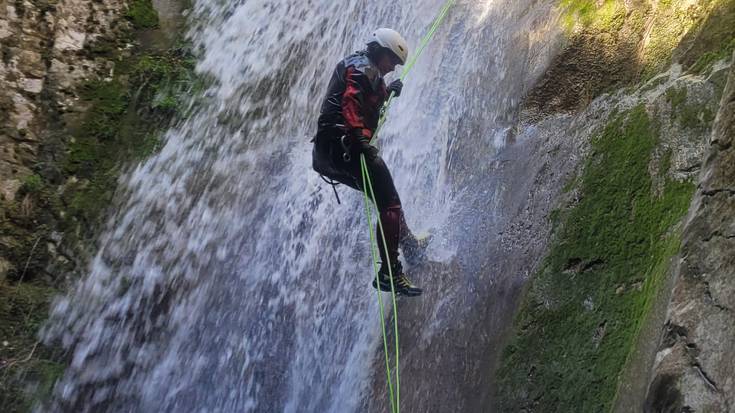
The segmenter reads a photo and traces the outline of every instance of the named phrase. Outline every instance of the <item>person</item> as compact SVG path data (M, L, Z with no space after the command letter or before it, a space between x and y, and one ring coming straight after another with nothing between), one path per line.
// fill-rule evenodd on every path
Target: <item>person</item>
M400 96L403 85L400 80L396 80L386 87L383 77L394 70L396 66L405 64L408 53L407 43L399 33L392 29L380 28L373 33L365 49L351 54L338 63L330 79L317 123L317 132L313 140L313 169L322 176L360 191L364 190L361 170L360 155L364 155L387 245L383 245L383 240L379 228L376 228L381 264L377 280L373 280L373 287L385 291L391 291L390 278L391 272L397 294L412 296L420 295L422 291L407 278L402 268L398 251L399 245L408 263L414 263L422 258L429 238L417 239L407 227L399 196L397 192L389 169L371 142L379 121L381 110L391 92L396 97Z

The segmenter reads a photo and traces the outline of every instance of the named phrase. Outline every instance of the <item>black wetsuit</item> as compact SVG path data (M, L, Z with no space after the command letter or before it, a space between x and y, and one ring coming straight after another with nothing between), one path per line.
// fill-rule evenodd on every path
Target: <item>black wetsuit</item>
M313 169L322 175L361 191L363 186L360 162L360 153L364 154L381 220L383 224L389 254L390 262L394 264L398 262L398 245L400 240L409 234L402 211L401 202L389 170L375 148L367 144L372 137L378 124L381 109L388 95L385 84L378 69L368 56L367 52L363 51L349 56L337 64L329 84L318 121L318 129L314 140L313 159ZM383 263L387 263L381 237L378 231L379 250ZM343 157L347 146L348 161Z

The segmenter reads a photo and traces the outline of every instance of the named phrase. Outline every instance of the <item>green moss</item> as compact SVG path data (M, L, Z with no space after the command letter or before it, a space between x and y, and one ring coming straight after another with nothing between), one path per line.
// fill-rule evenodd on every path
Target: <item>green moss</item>
M70 140L68 154L64 163L64 170L66 174L74 176L81 182L67 188L68 218L84 223L87 228L94 223L101 212L110 201L116 180L116 166L124 159L126 146L133 144L119 134L121 126L130 103L127 84L117 78L111 81L93 81L86 84L82 95L90 107L76 137Z
M735 0L714 0L708 3L710 12L697 22L696 26L690 32L682 45L684 50L680 59L683 66L696 73L703 73L710 69L714 62L723 58L728 58L735 48Z
M166 56L146 55L141 57L134 67L134 71L140 75L152 77L155 80L159 80L166 76L169 76L178 71L178 69L174 62L166 58Z
M612 31L620 29L624 23L625 19L625 8L615 0L604 0L601 5L597 0L560 0L560 6L563 10L562 17L562 23L565 29L570 32L578 25L585 27L593 26L599 29Z
M671 64L674 53L683 40L692 32L707 13L707 5L702 2L693 8L690 2L682 0L659 1L657 6L653 8L649 17L651 21L650 28L646 33L641 50L641 79L646 80L667 69Z
M562 15L562 22L566 30L569 31L573 30L579 20L583 25L587 24L591 21L594 14L595 6L594 1L590 0L561 0L560 5L564 11Z
M596 16L594 23L596 26L609 31L618 31L624 26L626 11L624 5L613 0L607 0L597 9Z
M188 56L183 57L172 55L147 56L140 60L133 71L135 76L147 78L153 83L150 89L151 95L147 97L151 108L169 114L178 114L187 98L189 87L197 80L193 74L195 61Z
M120 46L134 41L134 34L125 25L111 36L104 36L85 46L85 56L114 63L112 79L94 79L83 85L80 91L80 108L87 108L77 121L67 123L70 127L54 132L55 141L45 140L39 152L54 155L40 158L34 174L26 178L16 199L0 201L0 256L11 263L6 280L0 282L0 405L3 412L25 412L49 395L55 382L63 372L66 361L62 355L37 343L37 331L47 315L50 298L55 293L53 275L66 274L78 268L76 263L66 262L48 246L62 244L66 253L83 262L83 253L74 254L90 245L111 202L121 172L133 162L149 156L159 148L163 131L180 112L189 90L202 87L204 81L193 74L194 60L187 45L180 43L171 49L141 52L139 48L129 49ZM157 26L157 17L149 0L133 0L126 15L137 29ZM64 233L61 243L52 233ZM18 135L26 135L26 130L17 130Z
M23 193L36 193L40 192L43 188L43 182L41 177L35 173L31 175L27 176L24 180L20 190Z
M131 0L126 16L133 24L137 29L149 29L158 27L159 22L157 11L153 8L151 0Z
M66 174L75 176L79 182L67 187L63 198L69 210L69 219L83 223L83 228L95 228L103 212L111 202L118 178L124 165L131 160L141 159L153 153L159 146L161 130L178 114L186 93L193 81L194 62L190 55L179 50L174 50L159 54L148 54L124 60L116 66L118 75L110 81L95 80L85 85L83 96L90 108L78 131L70 141L64 168Z
M549 220L552 226L552 231L559 227L558 226L561 221L563 212L559 209L553 209L549 214Z
M671 88L666 90L666 100L671 104L672 112L676 112L686 100L687 94L687 88Z
M161 136L164 133L160 132L152 132L147 134L137 149L135 154L136 158L143 159L155 153L160 149L162 142Z
M30 411L33 404L49 396L53 385L63 372L63 364L58 356L37 341L37 333L46 316L51 297L58 292L49 286L38 283L22 283L15 286L0 282L0 339L7 343L0 343L0 361L3 367L0 374L0 404L5 412L23 412Z
M66 364L60 361L44 359L34 360L33 371L36 375L36 381L38 384L38 388L34 395L34 401L38 402L49 399L52 394L53 388L55 384L63 375L66 368Z
M714 119L714 113L707 105L687 101L687 88L671 88L666 91L667 101L671 104L672 112L674 116L684 128L697 129L702 129L711 124Z
M87 100L91 105L83 134L86 136L98 138L102 140L107 140L112 139L117 132L116 126L120 121L122 116L127 108L129 100L127 85L118 79L111 81L97 80L86 84L82 93L82 98Z
M679 114L679 119L682 126L691 129L702 129L711 124L714 118L714 113L708 108L702 105L694 104L684 105Z
M93 81L86 84L82 96L90 107L77 135L69 144L69 155L66 160L64 169L69 174L83 178L87 178L94 174L100 167L106 165L110 159L110 149L120 143L119 134L120 126L129 104L128 88L120 79L109 81Z
M161 95L156 97L152 103L152 107L164 111L176 111L180 107L181 103L176 96L168 95Z
M558 0L561 24L570 38L563 52L555 60L537 87L527 96L525 105L542 107L547 110L577 110L602 93L617 91L622 87L634 89L669 68L674 61L690 68L697 59L701 59L693 68L698 71L706 70L715 61L726 56L735 46L730 43L735 35L735 0L700 0L696 1L678 0L647 2L627 2L620 0Z
M735 49L735 37L730 42L725 44L718 51L710 51L703 54L696 61L689 69L689 71L700 74L704 74L709 71L716 62L722 60L731 58Z
M565 222L525 297L515 322L516 334L504 352L499 373L499 391L500 411L517 411L530 406L536 412L607 411L613 400L617 382L654 295L667 270L669 257L678 249L679 237L672 229L686 212L694 188L692 184L667 180L662 194L655 195L647 168L658 139L656 129L641 106L612 120L601 135L592 142L593 153L580 180L581 201L563 217Z

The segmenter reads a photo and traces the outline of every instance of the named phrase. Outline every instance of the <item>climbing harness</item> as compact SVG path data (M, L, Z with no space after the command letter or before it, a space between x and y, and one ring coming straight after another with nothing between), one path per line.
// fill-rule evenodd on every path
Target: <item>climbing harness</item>
M393 384L390 365L384 313L385 312L380 289L376 289L377 291L380 314L387 380L391 405L391 412L400 413L400 388L399 365L399 342L396 297L392 266L390 262L389 254L383 227L378 212L376 219L386 257L391 289L391 294L393 309L393 317L395 344L395 395L393 391ZM378 253L376 240L372 228L372 216L370 202L377 205L371 181L364 154L360 154L361 169L365 207L369 230L373 265L377 283L379 284L379 270L377 266ZM400 79L403 81L423 51L446 16L449 10L456 0L447 0L443 5L428 32L422 39L416 52L404 67ZM385 121L386 115L395 93L392 90L381 111L381 115L375 132L373 136L373 141L377 140L378 135Z
M331 186L334 192L337 201L341 206L341 202L337 192L336 188L340 183L337 181L330 179L329 179L321 174L319 174L319 177L326 183Z
M340 139L340 143L343 150L342 158L344 162L349 163L351 160L349 145L348 146L345 142L346 136L342 136Z
M348 136L344 135L340 137L339 136L338 140L343 151L341 156L345 163L349 163L351 160L350 149L350 145L346 143L346 137ZM336 187L341 183L337 181L326 177L320 173L319 176L323 181L332 187L336 200L341 206L341 201L338 194ZM344 130L344 125L339 124L335 124L335 128L336 127ZM313 137L310 142L315 143L317 138ZM331 163L331 155L329 158Z
M348 136L342 136L338 139L340 144L343 151L341 156L345 163L349 163L351 160L350 150L349 146L345 141ZM332 187L335 197L338 203L338 204L342 204L341 203L336 187L341 184L338 181L328 178L321 174L319 174L320 178L326 183Z

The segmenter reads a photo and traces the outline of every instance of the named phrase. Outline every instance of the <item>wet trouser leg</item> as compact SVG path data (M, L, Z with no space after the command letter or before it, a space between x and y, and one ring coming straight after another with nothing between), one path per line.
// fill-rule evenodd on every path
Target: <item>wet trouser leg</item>
M376 223L376 232L380 256L383 263L387 264L388 259L393 266L398 262L398 251L399 241L404 237L411 236L405 221L400 199L395 187L390 171L381 157L377 156L366 156L366 164L374 192L374 198L379 212L385 238L385 245L379 228ZM342 157L343 151L336 138L317 137L313 154L313 165L315 170L325 176L358 190L362 191L362 178L359 153L351 150L350 159L347 163ZM389 253L386 257L386 248Z
M384 161L379 156L372 159L366 159L367 168L369 173L374 193L374 198L380 215L380 219L383 226L383 233L381 234L380 228L376 225L376 234L382 262L386 264L389 262L394 266L398 261L398 248L400 239L408 232L404 217L400 199L395 187L392 177L388 168ZM386 248L387 246L388 257L389 261L386 258ZM385 237L385 246L383 242L383 234Z

